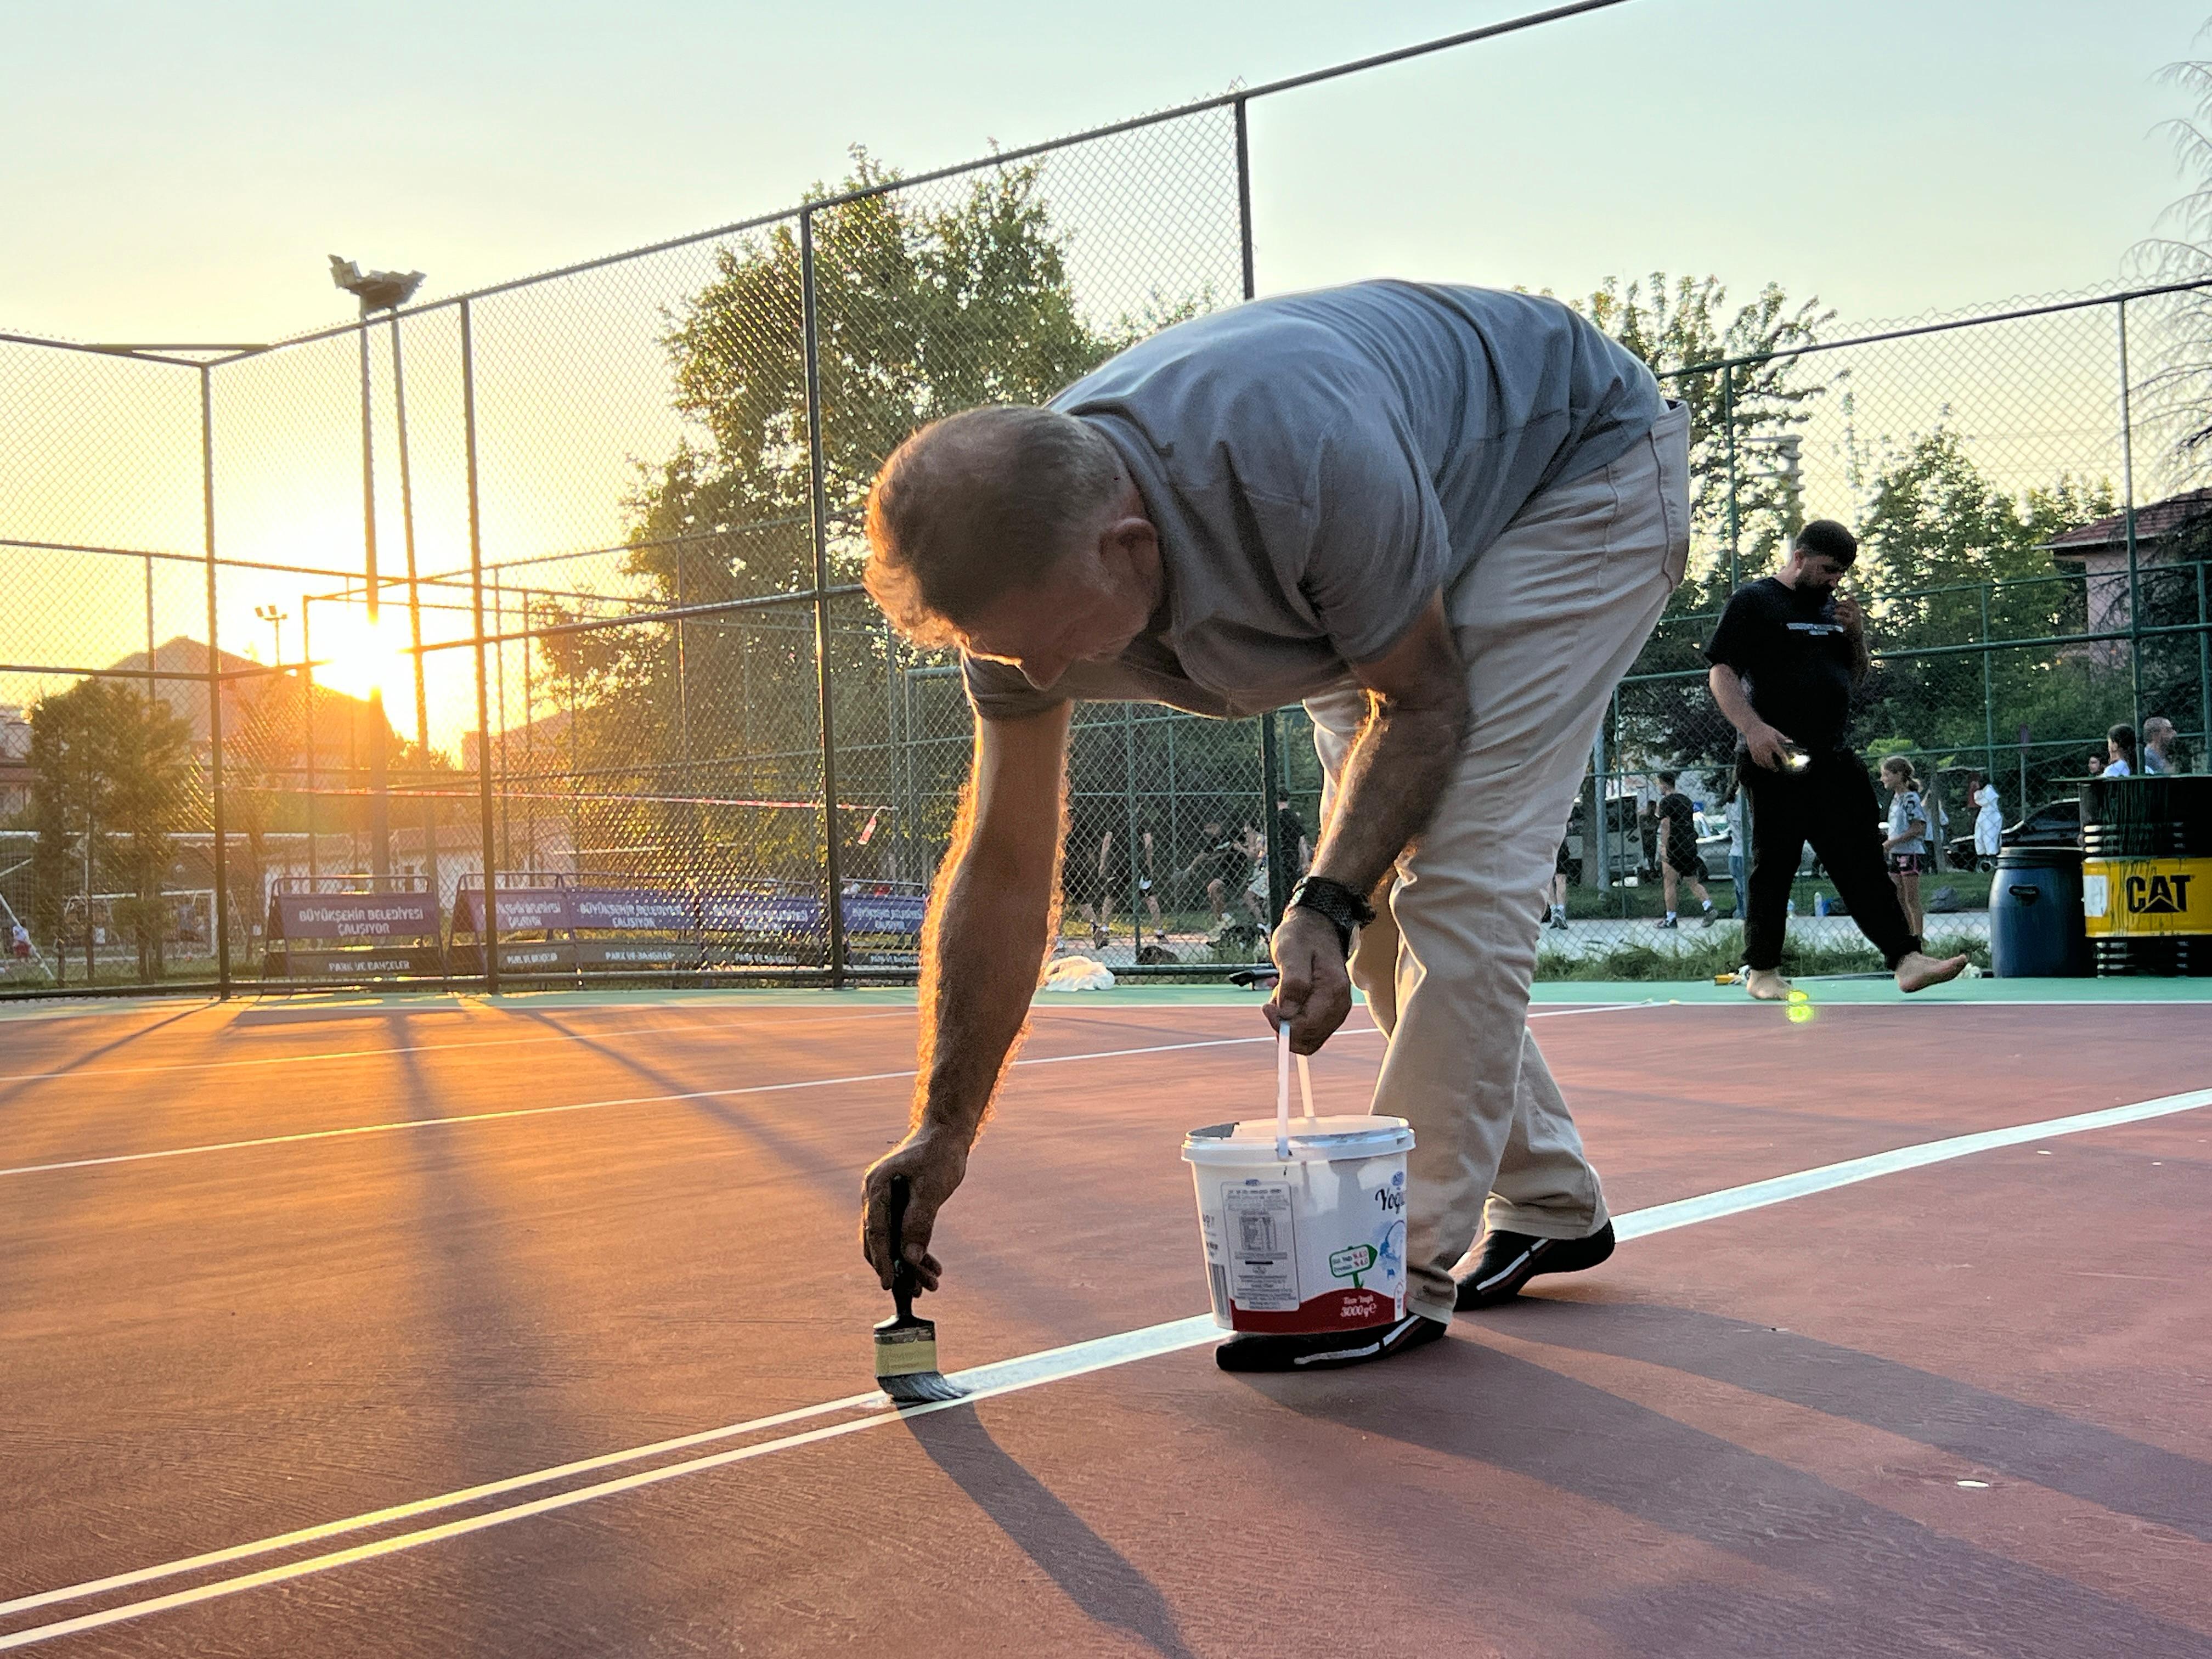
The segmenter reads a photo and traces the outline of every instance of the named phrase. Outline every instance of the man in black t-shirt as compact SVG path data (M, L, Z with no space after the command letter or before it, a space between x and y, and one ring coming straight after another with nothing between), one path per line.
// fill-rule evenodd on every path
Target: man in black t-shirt
M1966 965L1964 955L1940 961L1922 953L1885 869L1876 799L1864 763L1846 745L1851 691L1869 668L1862 613L1856 601L1835 590L1856 557L1856 538L1841 524L1822 519L1799 530L1783 568L1735 592L1707 647L1711 687L1720 710L1740 732L1739 775L1749 798L1753 845L1745 926L1745 958L1751 995L1765 1000L1786 998L1790 987L1778 972L1790 890L1805 842L1809 840L1862 932L1881 952L1902 990L1915 991L1954 978Z
M1676 788L1677 774L1664 770L1656 775L1663 793L1652 811L1657 827L1657 852L1663 878L1665 917L1659 925L1665 928L1677 928L1677 891L1679 884L1686 881L1703 906L1704 926L1711 927L1714 919L1712 902L1704 883L1710 872L1697 850L1696 811L1693 803Z

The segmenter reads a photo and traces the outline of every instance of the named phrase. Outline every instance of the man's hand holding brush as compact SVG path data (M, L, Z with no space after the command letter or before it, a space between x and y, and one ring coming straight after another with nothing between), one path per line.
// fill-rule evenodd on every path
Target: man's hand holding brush
M884 1290L891 1289L894 1261L889 1218L890 1182L895 1176L904 1176L909 1188L901 1233L900 1252L911 1267L920 1289L938 1291L943 1266L927 1249L936 1212L963 1181L969 1152L969 1137L956 1127L921 1126L914 1129L904 1142L868 1169L864 1177L862 1235L864 1252Z

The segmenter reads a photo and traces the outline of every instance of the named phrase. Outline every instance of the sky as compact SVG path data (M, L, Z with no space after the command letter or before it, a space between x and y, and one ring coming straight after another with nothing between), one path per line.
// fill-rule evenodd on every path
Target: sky
M910 172L1493 21L1529 8L1489 0L1411 0L1367 8L1291 0L1123 0L1120 5L860 1L817 8L734 0L634 0L620 7L550 0L389 0L376 9L229 1L82 0L13 14L9 97L0 104L0 328L86 340L264 340L345 318L349 302L328 285L325 253L430 272L428 299L785 206L811 181L840 176L854 143ZM2192 49L2203 0L1634 0L1617 9L1274 100L1254 112L1256 246L1263 290L1390 272L1577 289L1617 271L1696 270L1747 291L1771 278L1860 318L1890 318L2108 282L2176 189L2168 149L2149 130L2180 102L2155 71Z
M851 145L910 173L1513 16L1534 0L1402 0L1383 7L1231 0L773 6L747 1L390 0L375 12L304 4L80 0L11 14L9 91L0 113L0 330L93 343L260 342L350 319L325 256L428 272L425 301L775 210L847 172ZM1262 293L1387 274L1584 293L1610 275L1713 275L1744 300L1769 281L1839 313L1829 331L2112 285L2179 186L2159 122L2184 108L2159 69L2198 47L2208 0L1632 0L1608 10L1261 100L1251 110L1255 265ZM488 558L620 542L634 459L665 456L677 439L659 332L705 266L700 252L544 289L477 319ZM201 530L196 374L12 348L0 378L0 537L196 551ZM227 556L360 568L359 428L352 342L338 339L216 374L217 542ZM1858 365L1854 434L1922 431L1938 413L1968 423L2008 488L2112 470L2109 318L2085 313L2021 344L1992 330L1942 354ZM1158 266L1235 271L1222 240L1224 126L1218 121L1058 161L1082 275L1115 303ZM138 561L52 555L14 583L0 661L98 665L141 645ZM465 562L456 380L437 344L448 310L408 349L416 509L427 568ZM272 654L257 605L297 608L302 580L226 574L220 602L225 646ZM159 635L206 633L196 570L160 569ZM378 491L386 570L398 558L389 394L380 380ZM436 741L473 719L461 652L437 655ZM1834 492L1848 459L1840 428L1806 449ZM0 675L0 703L25 703L60 681ZM1210 211L1203 262L1178 240Z

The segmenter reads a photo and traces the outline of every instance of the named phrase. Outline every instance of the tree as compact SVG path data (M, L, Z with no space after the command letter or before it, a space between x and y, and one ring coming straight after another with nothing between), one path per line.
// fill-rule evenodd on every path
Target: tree
M103 870L122 876L136 897L117 907L114 921L136 943L141 979L161 976L169 917L163 890L174 853L173 837L191 808L193 777L188 726L165 704L115 680L89 679L35 704L31 716L33 814L40 835L33 856L39 874L37 912L43 932L58 934L73 864L91 891Z
M1711 702L1701 647L1735 577L1757 572L1794 531L1802 517L1795 474L1753 458L1802 428L1834 380L1820 379L1802 353L1835 315L1814 299L1794 304L1775 283L1730 313L1726 288L1717 279L1653 274L1640 281L1609 278L1576 307L1652 368L1668 395L1686 404L1690 416L1692 562L1620 693L1620 742L1685 764L1723 764L1734 750L1735 733ZM1594 838L1588 879L1597 880Z
M1938 756L1988 751L2025 725L2040 740L2080 738L2086 746L2128 712L2130 682L2081 648L2039 642L2083 631L2087 619L2082 582L2054 568L2045 544L2060 532L2111 514L2115 507L2112 484L2066 477L2015 497L1997 488L1977 465L1955 430L1941 427L1909 441L1881 460L1861 530L1863 555L1853 580L1869 598L1870 645L1886 653L1861 693L1861 727L1905 735L1908 747ZM1984 640L2038 641L1988 653L1954 649Z
M884 457L918 424L985 402L1042 402L1139 336L1212 304L1210 292L1110 321L1084 315L1067 268L1068 233L1054 222L1039 163L1001 166L976 176L956 196L888 190L816 210L813 222L826 529L832 581L852 580L865 553L861 521L866 489ZM821 863L819 815L789 807L711 805L732 797L801 803L820 791L814 633L811 609L767 607L678 624L549 635L543 642L558 702L573 711L576 760L598 780L590 793L660 798L639 804L593 803L595 844L671 848L670 860L702 861L711 848L755 871L809 873ZM799 236L789 223L718 251L714 277L672 315L666 337L675 406L690 428L665 461L642 470L631 501L628 566L648 605L693 607L804 591L814 579ZM897 670L909 660L862 601L842 605L829 646L844 799L861 805L890 800L890 721ZM890 184L897 175L860 151L839 193ZM538 625L569 621L586 608L541 601L532 607Z
M2151 234L2131 250L2133 270L2146 283L2212 283L2212 60L2183 60L2166 65L2160 77L2188 96L2191 111L2159 125L2172 143L2177 170L2187 183L2184 193L2160 213ZM2212 286L2171 295L2134 308L2138 316L2147 308L2163 326L2163 364L2139 380L2140 417L2161 431L2179 483L2201 480L2212 465Z

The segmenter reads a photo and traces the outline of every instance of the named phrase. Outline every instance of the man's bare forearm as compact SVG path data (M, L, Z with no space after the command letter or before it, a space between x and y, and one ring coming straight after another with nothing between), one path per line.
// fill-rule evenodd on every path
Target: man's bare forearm
M1470 720L1463 690L1456 698L1418 708L1376 701L1345 762L1340 787L1310 873L1367 894L1371 893L1405 849L1429 826L1448 787Z
M1041 878L1032 854L988 847L975 837L973 800L963 805L950 857L937 885L923 941L919 1000L921 1019L919 1070L913 1112L915 1129L951 1133L969 1146L979 1133L998 1084L1024 1028L1057 914L1057 884L1047 857Z
M1753 711L1737 672L1725 664L1716 664L1709 672L1709 686L1720 712L1741 734L1749 737L1755 729L1767 724Z

